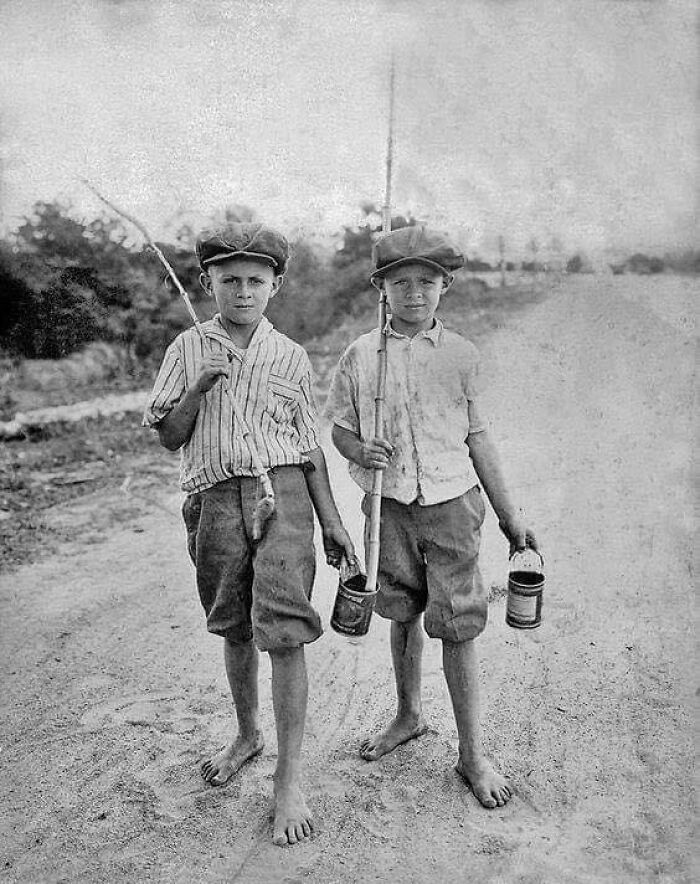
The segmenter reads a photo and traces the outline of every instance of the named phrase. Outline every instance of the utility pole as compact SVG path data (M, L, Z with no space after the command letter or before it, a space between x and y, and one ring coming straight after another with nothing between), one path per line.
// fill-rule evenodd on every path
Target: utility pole
M501 287L506 288L505 263L505 240L503 235L499 235L498 241L500 261L499 261L501 280Z

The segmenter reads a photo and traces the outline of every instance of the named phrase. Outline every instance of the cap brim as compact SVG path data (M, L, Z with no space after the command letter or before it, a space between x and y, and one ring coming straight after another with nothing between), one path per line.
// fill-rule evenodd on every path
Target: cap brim
M238 250L240 251L228 251L219 253L212 256L201 262L201 266L204 267L214 263L217 263L234 258L240 258L260 261L270 266L274 269L279 269L279 265L277 261L269 255L258 253Z
M420 257L408 257L399 259L373 271L369 280L381 279L386 273L395 268L406 264L413 263L423 264L436 270L447 276L452 275L453 270L444 267L436 262Z

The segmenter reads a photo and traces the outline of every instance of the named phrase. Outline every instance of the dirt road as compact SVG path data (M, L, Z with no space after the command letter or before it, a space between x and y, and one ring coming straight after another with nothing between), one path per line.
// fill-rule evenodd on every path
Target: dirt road
M484 691L483 718L487 750L511 777L518 796L502 811L482 810L454 773L456 738L436 642L426 646L424 701L433 732L372 765L360 761L359 738L390 715L394 702L385 622L375 618L369 637L354 643L329 632L308 651L311 693L305 750L307 791L319 831L310 843L283 851L270 844L269 799L276 749L269 691L269 663L263 659L261 700L267 743L264 753L225 789L206 788L198 774L198 759L226 739L232 724L219 642L204 631L178 514L178 494L134 480L126 491L59 508L52 517L83 526L82 539L55 556L0 579L2 615L3 783L1 878L19 882L273 882L326 884L456 882L689 882L693 811L691 723L692 671L691 475L694 335L691 319L698 286L682 280L613 278L571 281L487 340L483 349L488 388L485 399L513 488L536 524L547 558L547 595L543 627L530 633L505 627L503 596L495 588L488 629L479 642ZM491 515L486 523L483 559L487 581L502 587L507 569L505 548ZM337 458L331 457L337 497L359 539L358 496ZM321 563L315 598L327 624L337 576Z

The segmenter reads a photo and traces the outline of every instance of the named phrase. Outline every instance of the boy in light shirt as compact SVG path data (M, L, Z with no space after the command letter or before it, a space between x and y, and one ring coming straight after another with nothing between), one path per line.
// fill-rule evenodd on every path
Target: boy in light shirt
M443 640L443 665L459 735L459 756L456 769L486 808L502 807L513 795L505 777L494 769L483 752L479 720L478 660L474 640L484 629L487 617L487 596L477 563L485 507L480 482L513 549L536 546L535 536L521 521L508 495L498 456L477 405L478 352L472 343L444 327L434 312L464 258L455 246L439 233L418 226L400 229L384 236L374 245L372 283L386 292L391 317L387 327L387 364L384 429L373 436L379 329L375 329L354 341L341 357L332 381L325 413L333 423L332 441L348 461L351 475L366 493L362 506L368 523L374 469L384 470L381 510L378 613L391 620L391 645L398 701L397 714L385 729L367 739L361 746L361 756L371 762L427 730L421 704L422 614L427 635Z

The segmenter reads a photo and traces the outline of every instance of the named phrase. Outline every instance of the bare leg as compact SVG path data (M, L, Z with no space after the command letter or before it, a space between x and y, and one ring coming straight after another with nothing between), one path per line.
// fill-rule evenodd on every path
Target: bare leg
M459 757L456 770L468 784L479 801L487 808L503 807L513 795L505 778L495 771L483 752L479 719L478 659L473 641L454 643L443 640L443 666L453 706L459 737Z
M422 715L421 694L421 683L423 636L421 621L419 617L406 623L391 622L391 646L397 693L397 713L386 729L368 738L361 744L360 753L365 760L372 761L390 752L399 745L423 734L429 729Z
M273 842L280 846L295 844L309 837L313 828L312 818L301 791L301 749L304 731L308 693L308 682L303 645L270 652L272 667L272 693L278 744L278 760L274 778L274 793L275 809L273 829Z
M262 734L258 726L258 653L252 641L244 644L235 644L224 639L224 655L227 676L235 707L238 725L238 734L235 740L202 764L201 769L202 775L207 782L215 786L223 785L249 760L261 752L264 745Z

